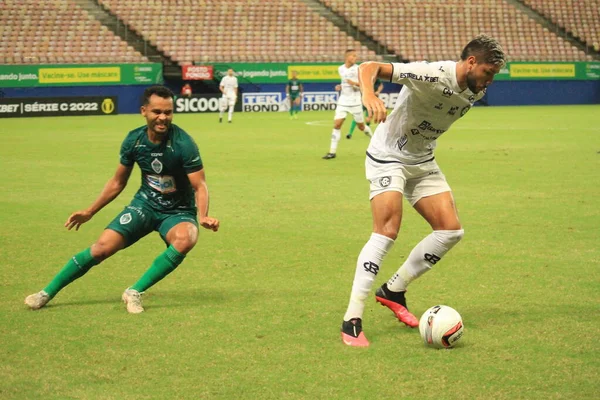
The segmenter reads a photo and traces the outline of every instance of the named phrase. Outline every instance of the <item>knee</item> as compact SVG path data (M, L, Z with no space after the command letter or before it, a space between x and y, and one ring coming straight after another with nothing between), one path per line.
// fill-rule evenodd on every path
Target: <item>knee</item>
M390 239L395 241L398 235L399 229L399 227L397 227L391 224L387 224L383 226L374 230L375 233L388 237Z
M197 231L192 232L178 232L175 237L171 244L177 251L183 254L189 253L193 248L197 242Z
M91 254L96 260L100 262L108 258L117 252L119 249L108 241L103 239L99 239L98 241L94 243L91 247Z

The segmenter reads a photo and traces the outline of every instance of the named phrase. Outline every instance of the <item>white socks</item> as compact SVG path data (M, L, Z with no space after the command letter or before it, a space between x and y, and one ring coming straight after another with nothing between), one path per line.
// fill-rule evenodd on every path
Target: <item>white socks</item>
M228 121L231 121L232 119L233 112L234 110L234 106L229 106L228 115Z
M338 129L333 129L331 138L331 142L330 151L328 152L335 154L337 149L338 143L341 137L341 131Z
M345 322L353 318L362 318L365 305L365 301L369 294L374 280L382 263L383 259L394 244L393 240L385 236L373 232L368 242L366 243L358 257L356 270L349 303L348 308L344 317Z
M464 234L464 229L458 230L440 230L434 231L417 244L401 267L390 279L387 284L390 291L397 292L406 291L408 285L414 280L422 275L429 270L453 247L461 240Z
M364 131L367 135L368 133L368 136L372 136L372 132L371 128L367 125L365 123L364 128L363 132Z

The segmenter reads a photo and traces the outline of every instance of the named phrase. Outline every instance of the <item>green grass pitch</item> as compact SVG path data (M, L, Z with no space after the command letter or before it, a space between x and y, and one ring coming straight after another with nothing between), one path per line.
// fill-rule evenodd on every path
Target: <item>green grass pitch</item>
M156 233L113 257L65 289L44 309L33 313L22 304L25 296L42 288L72 255L91 244L111 219L128 203L140 183L137 167L124 193L78 232L69 232L62 226L70 212L90 205L118 164L119 146L127 131L145 123L139 115L2 120L0 162L5 181L0 201L0 399L449 399L593 399L600 393L600 106L475 108L439 140L436 157L454 192L466 234L464 240L437 266L409 288L408 304L417 316L436 303L452 306L462 314L466 329L458 349L439 351L423 347L418 331L401 326L388 310L369 300L363 321L371 345L368 349L348 348L341 343L339 329L348 300L357 255L371 232L368 185L364 177L364 152L368 141L358 130L352 140L342 139L336 160L320 159L328 151L333 113L306 112L293 122L284 114L235 114L233 124L218 124L216 115L176 115L174 121L195 137L204 160L211 197L211 214L222 220L219 233L201 231L199 243L176 272L145 293L145 314L128 316L119 298L124 288L133 283L165 247ZM398 240L382 267L376 285L388 279L419 240L431 229L405 202L405 216Z

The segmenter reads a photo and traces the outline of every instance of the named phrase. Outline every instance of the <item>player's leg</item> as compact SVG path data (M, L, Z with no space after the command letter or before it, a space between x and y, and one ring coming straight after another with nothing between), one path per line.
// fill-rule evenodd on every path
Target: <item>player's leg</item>
M294 114L294 118L296 119L298 118L297 114L301 111L301 99L299 95L294 101L295 110Z
M168 247L166 250L156 257L149 269L143 274L141 278L123 293L123 299L127 306L128 313L139 313L143 311L141 300L141 293L147 290L165 277L177 268L183 261L186 255L195 245L197 241L198 230L196 216L190 213L167 216L159 225L158 230Z
M341 128L345 120L348 110L343 106L337 106L334 117L334 125L331 136L330 150L322 159L331 159L335 158L339 141L341 137Z
M86 273L93 267L122 249L131 245L151 231L152 227L146 216L147 210L134 202L129 205L118 215L111 222L92 246L73 256L63 268L43 290L26 298L25 303L33 309L41 308L63 288Z
M366 299L370 292L374 280L381 267L384 257L393 245L399 231L402 218L402 201L405 184L404 167L398 164L383 164L367 158L365 164L367 178L370 182L370 196L373 224L372 234L360 253L357 262L350 300L342 325L342 338L345 344L353 346L367 346L368 342L362 333L362 318Z
M349 132L346 136L347 139L351 139L351 138L356 127L356 122L353 118L351 124L349 131Z
M362 106L356 106L358 107L354 107L352 111L353 117L356 122L358 128L365 133L366 136L371 137L372 137L372 132L370 128L370 127L365 125L364 115L363 113Z
M219 118L219 122L222 123L222 119L225 109L226 111L227 105L227 96L224 94L223 94L219 101L219 111L220 109Z
M362 319L366 300L371 290L374 281L380 269L384 258L393 245L400 227L402 215L402 194L397 191L388 191L377 195L371 201L371 206L373 221L373 231L369 239L362 249L358 257L349 303L342 325L342 337L344 344L361 347L368 346L368 342L362 331Z
M452 194L451 192L445 192L422 198L413 206L427 221L431 226L433 231L415 246L404 263L387 284L390 290L396 292L404 292L410 283L431 269L451 249L462 239L464 232L458 218Z
M435 162L431 162L426 168L427 175L408 184L406 189L407 199L432 227L433 232L416 245L400 268L384 286L392 293L404 293L410 283L431 269L451 249L460 241L464 233L460 222L451 191L443 175Z
M92 246L74 255L43 290L31 295L25 299L25 303L32 309L38 309L44 306L53 298L65 287L72 282L86 274L90 269L115 253L125 246L124 238L116 232L109 229L106 229Z
M228 103L228 122L231 123L234 110L235 102L236 102L236 98L237 97L233 96L229 98Z
M289 109L290 119L292 119L294 114L295 109L294 100L293 96L289 96L291 97L288 97L289 105Z

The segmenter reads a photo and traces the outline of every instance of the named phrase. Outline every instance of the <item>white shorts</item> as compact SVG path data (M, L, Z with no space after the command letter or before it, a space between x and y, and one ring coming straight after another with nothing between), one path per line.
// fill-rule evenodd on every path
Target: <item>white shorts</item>
M221 107L231 106L235 106L236 101L237 97L234 95L226 95L224 94L221 99Z
M439 168L435 160L415 165L407 165L394 162L384 163L380 163L372 160L368 155L365 162L366 176L370 183L370 200L381 193L391 191L396 191L401 193L413 207L421 198L445 192L451 191L444 175Z
M362 105L352 106L345 106L337 105L335 113L334 120L345 119L348 113L352 114L354 119L358 123L364 123L364 117L363 112Z

